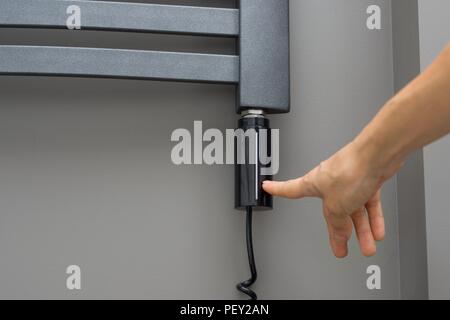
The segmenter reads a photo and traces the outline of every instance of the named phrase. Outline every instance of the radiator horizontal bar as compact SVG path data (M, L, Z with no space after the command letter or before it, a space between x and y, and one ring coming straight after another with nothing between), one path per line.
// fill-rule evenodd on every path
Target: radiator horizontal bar
M81 29L140 32L170 33L235 37L239 36L239 9L203 7L135 3L128 3L101 1L71 0L0 0L0 27L49 28L67 28L67 21L70 15L66 10L73 5L80 7Z
M224 83L235 84L239 82L239 56L152 51L128 50L89 48L57 47L25 46L8 46L0 45L0 74L7 75L42 75L109 78L121 78L176 81Z

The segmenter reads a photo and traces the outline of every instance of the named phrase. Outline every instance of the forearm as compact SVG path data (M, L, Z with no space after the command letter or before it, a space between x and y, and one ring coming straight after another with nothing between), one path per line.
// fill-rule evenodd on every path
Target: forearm
M419 76L387 103L377 115L353 142L355 148L362 158L362 162L368 163L374 171L379 172L383 175L392 175L410 153L436 140L450 132L450 44L425 72Z

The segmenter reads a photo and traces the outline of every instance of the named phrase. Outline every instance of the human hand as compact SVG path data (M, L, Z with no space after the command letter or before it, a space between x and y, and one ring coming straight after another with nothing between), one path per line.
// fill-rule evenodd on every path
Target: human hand
M324 216L327 224L331 249L336 257L341 258L347 256L348 252L347 244L352 234L352 223L355 229L361 251L364 256L373 256L376 252L376 241L382 241L385 235L385 227L382 207L380 197L380 190L382 183L392 176L401 167L384 168L380 170L375 169L365 157L366 153L359 150L355 143L351 143L303 177L283 182L264 181L263 186L264 190L270 194L291 199L297 199L305 197L317 197L322 199Z
M408 155L428 144L450 133L450 51L450 43L439 57L420 75L390 100L386 104L358 136L351 143L303 177L285 182L264 182L263 187L265 191L273 195L294 199L306 197L320 197L323 202L323 209L328 228L331 248L337 257L345 257L348 252L347 243L351 236L353 223L362 253L367 257L376 254L376 241L383 240L385 233L384 219L380 199L380 189L382 184L400 169Z

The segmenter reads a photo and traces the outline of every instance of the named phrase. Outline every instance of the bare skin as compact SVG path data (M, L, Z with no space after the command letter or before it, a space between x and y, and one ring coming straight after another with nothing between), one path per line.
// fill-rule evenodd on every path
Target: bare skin
M384 240L385 226L380 195L380 189L383 183L398 172L409 154L450 133L450 43L428 69L420 75L389 101L354 140L330 158L302 177L284 182L276 182L264 181L263 188L270 194L296 200L305 197L317 197L322 199L324 216L328 227L330 245L335 257L344 258L348 253L348 243L354 226L362 254L366 256L373 256L376 252L376 241Z

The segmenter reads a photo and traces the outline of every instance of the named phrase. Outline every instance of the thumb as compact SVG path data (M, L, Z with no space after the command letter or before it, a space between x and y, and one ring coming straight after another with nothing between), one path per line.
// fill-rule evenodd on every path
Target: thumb
M281 182L269 181L263 181L263 189L268 193L275 196L278 196L290 199L297 199L305 197L319 197L320 195L318 191L313 186L311 182L305 177L295 179Z

